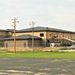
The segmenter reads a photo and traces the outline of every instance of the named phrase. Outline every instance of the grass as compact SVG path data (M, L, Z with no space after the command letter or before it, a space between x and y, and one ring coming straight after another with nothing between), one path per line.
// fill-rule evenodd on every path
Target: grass
M75 52L49 52L37 51L31 52L33 51L28 51L24 52L17 52L16 54L12 52L0 52L0 58L60 58L71 59L75 59Z

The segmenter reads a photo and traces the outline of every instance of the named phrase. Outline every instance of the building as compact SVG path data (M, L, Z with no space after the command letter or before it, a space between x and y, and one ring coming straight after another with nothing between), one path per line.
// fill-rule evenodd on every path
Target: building
M32 47L32 35L19 35L21 36L17 36L16 39L16 44L17 48L21 48ZM10 38L5 38L5 47L7 48L10 47L8 48L13 48L14 46L14 40L13 42L14 38L12 37L8 37ZM38 47L42 45L42 39L36 36L33 36L34 40L34 47Z
M33 29L34 33L33 37L35 41L34 42L34 46L37 47L35 46L39 47L40 46L45 47L49 47L53 44L56 46L62 45L60 46L66 45L70 45L74 43L75 41L74 42L75 38L75 32L65 30L53 28L45 27L34 27ZM17 37L16 36L17 47L21 47L19 46L24 47L30 47L32 43L31 40L32 42L32 28L26 28L28 29L24 29L16 31L16 35ZM12 32L12 35L13 37L6 38L4 44L5 42L4 46L5 44L5 47L13 47L14 37L13 39L14 35L14 32ZM29 43L26 43L27 42Z
M4 46L4 38L6 38L12 36L12 31L9 29L5 30L0 30L0 47Z

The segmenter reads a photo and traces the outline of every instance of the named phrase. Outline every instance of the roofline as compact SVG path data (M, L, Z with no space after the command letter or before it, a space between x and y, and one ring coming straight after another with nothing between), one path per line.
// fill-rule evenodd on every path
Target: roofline
M33 32L36 32L44 31L42 32L46 31L47 32L48 31L53 32L57 32L68 33L75 33L75 32L67 31L59 31L47 30L37 30ZM16 31L16 33L20 33L27 32L31 32L33 31ZM14 32L13 31L13 33L14 33Z
M9 32L6 30L0 30L0 31L5 32Z
M32 38L23 39L25 38L21 39L15 39L18 40L32 40ZM15 40L13 39L4 39L4 41L14 40L13 41ZM34 38L34 40L43 40L40 38Z
M14 31L4 30L0 30L2 32L12 32Z

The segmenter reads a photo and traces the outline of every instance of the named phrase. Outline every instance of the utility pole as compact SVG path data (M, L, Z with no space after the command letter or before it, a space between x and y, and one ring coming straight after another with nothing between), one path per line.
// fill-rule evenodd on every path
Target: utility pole
M14 53L16 53L16 23L19 22L15 20L17 20L15 17L13 20L12 18L14 25Z
M34 47L34 28L35 22L33 20L30 24L32 27L32 50Z

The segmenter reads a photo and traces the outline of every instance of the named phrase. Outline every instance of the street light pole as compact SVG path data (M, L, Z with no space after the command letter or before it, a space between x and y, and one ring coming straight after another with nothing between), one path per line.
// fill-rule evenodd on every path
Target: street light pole
M35 24L33 20L30 25L32 25L32 50L34 47L34 26Z

